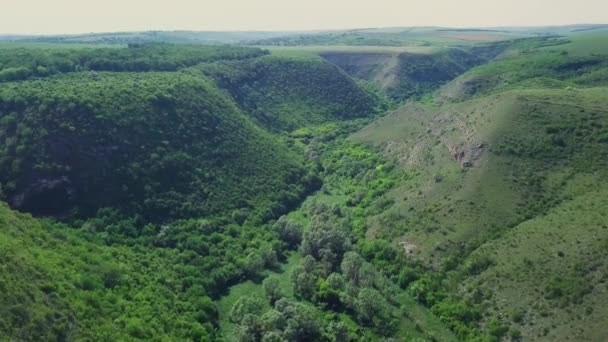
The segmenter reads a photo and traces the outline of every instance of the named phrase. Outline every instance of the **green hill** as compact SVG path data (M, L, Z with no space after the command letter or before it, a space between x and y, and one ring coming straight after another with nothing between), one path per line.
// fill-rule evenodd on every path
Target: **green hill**
M60 45L56 47L52 44L43 45L35 44L16 44L6 43L0 45L0 82L19 80L44 77L55 74L79 71L130 71L134 72L155 71L174 71L201 63L222 60L235 60L259 57L268 53L263 50L251 48L224 46L207 46L156 44L134 44L127 47L121 46L115 48L73 44Z
M378 99L360 87L340 69L318 58L265 56L257 59L235 62L226 62L204 65L197 70L214 79L222 89L226 89L243 110L253 117L260 125L274 131L291 131L309 125L315 125L334 120L345 120L368 117L377 111Z
M267 133L254 125L237 107L209 82L202 79L178 73L114 74L109 73L91 74L77 73L45 80L4 84L0 92L2 119L0 165L3 192L14 207L37 214L89 216L104 207L113 207L154 219L162 219L208 215L240 206L250 200L259 200L288 187L287 179L298 180L303 174L300 160L283 146L275 144Z
M347 46L276 47L268 51L252 48L155 44L113 48L21 46L0 51L0 165L0 340L299 341L484 341L557 340L604 341L606 278L608 166L608 61L601 32L584 33L563 27L563 35L480 43L514 31L411 29L361 30L342 35L326 33L271 40L274 44L351 43ZM398 45L405 39L420 39L418 49ZM360 46L378 39L382 46Z
M268 131L290 131L306 125L372 116L379 101L334 66L320 60L269 57L253 58L265 54L262 50L245 48L145 45L110 49L39 50L25 47L23 51L4 50L6 71L15 63L25 66L33 63L50 70L59 62L70 63L64 54L77 56L79 62L72 65L73 69L145 71L183 68L205 62L200 66L181 73L121 73L69 72L65 75L24 82L4 83L0 93L1 130L0 181L4 193L13 207L34 213L64 217L87 217L104 207L114 207L130 214L137 213L154 221L215 214L250 207L251 203L280 202L289 207L314 187L304 181L303 159ZM18 60L13 57L27 51L26 58ZM226 60L250 58L242 62L227 62ZM204 64L219 59L226 61L218 64ZM208 74L218 82L209 81Z
M372 224L390 234L403 235L403 227L413 227L406 235L427 257L433 255L438 258L457 246L460 242L475 245L522 221L540 215L570 195L562 188L574 178L587 173L599 176L604 174L606 150L606 90L601 88L582 90L541 90L511 91L455 104L448 104L438 107L410 104L392 113L354 135L354 140L369 142L383 149L387 155L396 158L413 178L392 193L397 205L386 215L400 218L387 225Z
M261 57L266 53L259 49L156 45L109 49L40 49L33 47L4 51L5 70L31 67L51 56L46 74L27 73L2 83L0 98L0 198L16 209L50 219L36 219L10 210L1 203L0 217L3 269L0 273L2 320L0 324L3 338L22 340L206 340L219 338L216 301L230 286L249 279L259 280L267 268L275 268L293 246L283 243L271 221L297 207L306 196L322 186L315 164L305 158L304 147L284 132L318 123L333 124L374 115L379 101L333 65L320 60ZM106 57L115 67L94 67L85 61L91 56ZM70 61L64 54L78 56L79 63L65 69L52 69L60 62ZM148 68L131 67L141 60L161 62ZM227 81L230 73L238 73L244 78ZM25 53L26 58L20 60L12 54ZM189 60L188 51L196 56Z
M347 71L351 76L371 82L381 89L385 94L398 103L411 99L418 99L458 76L473 67L486 62L499 54L509 47L510 42L503 43L484 44L477 46L462 48L447 48L437 47L425 53L411 52L329 52L320 54L326 59Z
M522 47L508 52L496 61L473 69L437 91L434 102L408 104L369 125L352 136L351 140L379 148L387 157L397 161L404 179L383 196L389 205L380 213L366 217L368 239L388 239L405 250L414 266L426 271L407 288L465 339L474 337L461 328L471 323L452 316L453 304L459 302L482 311L477 326L490 335L518 340L573 340L600 341L605 337L599 326L606 316L603 304L605 300L605 242L608 237L603 218L607 214L601 200L607 179L608 91L604 74L606 55L554 52L534 42L529 51Z
M217 312L214 303L204 293L200 286L187 290L183 288L182 280L188 269L178 251L170 249L118 246L107 246L100 235L92 231L74 229L48 220L35 219L28 215L15 212L0 203L0 259L2 263L0 274L0 330L2 339L17 341L57 341L88 340L107 341L149 339L194 340L208 340L213 334L213 325L217 319Z

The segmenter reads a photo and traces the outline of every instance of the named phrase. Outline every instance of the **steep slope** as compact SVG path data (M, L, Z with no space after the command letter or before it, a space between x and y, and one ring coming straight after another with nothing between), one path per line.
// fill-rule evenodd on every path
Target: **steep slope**
M288 187L287 181L295 185L303 174L299 159L284 147L274 143L268 135L252 123L236 106L208 81L183 74L86 74L80 73L48 80L5 84L0 91L0 108L2 119L0 164L2 188L12 206L36 214L65 216L75 209L77 216L90 216L99 208L111 206L154 219L163 219L210 214L236 207L250 200L276 200L273 194Z
M599 48L586 47L591 42L601 46L605 45L606 35L597 36L591 35L566 39L542 39L522 40L517 42L506 52L504 56L495 62L477 67L464 74L440 89L435 96L438 101L462 101L480 95L486 95L510 89L549 88L557 89L596 86L605 86L608 81L608 62L606 58L606 52Z
M369 81L375 84L392 99L398 102L419 98L423 95L437 88L460 75L472 67L479 65L495 57L508 47L510 43L498 43L464 48L442 48L438 47L426 53L408 52L397 52L393 53L381 52L339 52L321 53L322 57L339 66L353 77Z
M77 230L45 220L34 219L30 216L12 211L5 205L0 203L0 309L0 335L3 340L21 341L128 340L147 339L208 340L214 334L212 325L217 318L216 308L209 298L197 291L183 292L179 281L186 269L179 261L179 253L174 250L162 249L139 249L116 246L106 246L99 236L86 231Z
M595 174L603 180L605 176L606 153L607 95L605 88L583 90L544 90L514 91L438 107L410 104L381 119L354 135L353 139L374 144L399 161L412 178L391 194L396 203L387 215L399 218L386 224L381 218L371 218L372 234L392 234L396 237L407 231L403 238L417 246L417 251L428 257L444 256L458 249L462 242L467 244L469 249L512 226L542 213L569 196L564 186L582 174Z
M540 216L516 226L503 236L484 245L472 255L471 260L491 260L488 268L462 282L461 291L471 298L483 294L487 299L480 302L488 308L488 320L504 317L513 324L526 340L553 341L557 340L602 341L608 338L604 325L608 317L608 289L606 285L608 268L608 236L606 218L608 211L605 198L608 194L604 181L590 176L582 176L577 180L586 190L552 209L545 215Z
M349 77L336 67L317 58L264 56L260 58L238 62L226 62L207 65L193 69L193 72L209 76L217 82L219 87L226 89L243 110L250 115L262 126L273 131L291 131L304 126L324 123L330 121L368 117L377 112L378 99L361 88Z
M78 70L87 64L77 64L67 69L6 79L0 88L0 200L21 211L52 218L38 220L11 210L0 201L0 315L0 340L151 340L207 341L220 339L216 303L229 287L249 279L258 280L287 257L293 246L282 241L271 221L297 207L306 196L321 187L317 164L305 159L304 146L284 132L318 123L334 124L375 114L379 99L370 95L338 68L322 60L257 57L266 53L259 49L217 48L219 55L202 53L190 61L184 47L132 47L124 51L88 50L82 53L109 57L110 65L121 66L112 72ZM56 66L75 51L58 49L44 66ZM150 68L130 68L142 61L159 61ZM31 51L36 64L47 57L40 51ZM221 81L232 73L241 73L232 83ZM155 72L160 66L169 66L170 72ZM200 70L219 71L210 78ZM143 56L129 50L142 48ZM32 62L27 57L19 68ZM69 227L52 220L68 222Z
M384 208L366 219L365 231L368 239L388 239L401 248L415 271L407 290L440 317L462 340L475 339L478 334L469 329L477 329L497 340L565 340L598 341L606 338L600 323L606 320L605 243L608 239L605 223L608 208L603 204L608 180L608 90L605 86L606 55L555 53L532 41L532 46L509 52L499 60L473 69L437 91L434 103L410 103L369 125L351 137L352 141L375 147L399 163L402 180L383 196Z

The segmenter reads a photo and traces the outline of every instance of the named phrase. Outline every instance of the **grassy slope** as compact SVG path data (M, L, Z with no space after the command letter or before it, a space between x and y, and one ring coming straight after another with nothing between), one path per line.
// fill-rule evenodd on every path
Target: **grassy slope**
M604 41L608 39L606 34L589 34L572 36L568 38L519 40L499 56L494 62L479 66L462 75L437 91L436 99L440 101L462 101L480 95L496 93L509 89L549 88L558 89L594 86L606 86L608 78L608 64Z
M605 197L608 123L608 89L604 87L576 88L559 82L582 79L602 67L605 56L588 56L590 52L571 47L580 53L558 58L559 64L551 64L556 55L534 52L530 55L511 56L504 60L474 69L462 78L479 75L480 70L511 79L512 84L484 84L462 101L456 96L447 101L441 97L453 83L438 91L440 104L410 103L371 124L352 136L353 140L377 146L390 158L397 159L408 177L386 196L395 202L387 211L368 219L367 238L392 237L396 243L405 241L415 256L437 270L457 269L456 275L449 276L454 293L485 308L487 324L492 318L513 325L515 337L520 330L525 339L598 341L606 338L600 325L605 319L605 242L608 238L604 220L608 212L601 198ZM582 57L601 61L592 68L558 68ZM466 272L479 259L489 261L479 276ZM460 266L450 263L474 251ZM547 77L545 82L530 82L530 77Z
M418 53L428 53L438 49L433 46L360 46L338 45L311 45L309 46L259 46L257 47L269 50L272 55L281 56L287 56L291 57L296 56L317 56L329 53L399 53L403 52Z
M608 317L608 288L607 283L608 261L608 234L606 197L608 193L606 186L592 176L581 176L578 182L586 188L586 192L551 209L548 213L517 225L503 236L484 245L474 253L474 257L484 256L493 260L493 265L479 275L467 279L461 285L464 293L477 289L494 295L484 303L489 309L490 317L503 317L514 322L527 339L537 339L543 341L568 340L581 341L602 341L608 338L604 325Z
M515 224L548 207L562 195L561 182L568 182L571 174L581 172L603 172L601 168L605 153L604 128L594 129L595 125L603 128L608 118L602 109L608 100L604 88L574 91L547 90L510 92L437 108L410 104L379 120L353 136L354 140L368 142L384 149L387 155L397 158L412 178L391 194L398 203L389 214L398 219L383 228L385 234L399 234L408 229L407 237L427 256L444 248L441 244L476 239L485 240L495 232ZM587 113L599 116L590 123L590 131L579 127L578 117L589 117ZM555 139L552 127L561 123L566 147ZM369 220L375 228L382 218L373 218ZM456 160L454 155L463 152L464 156ZM474 167L462 166L468 160ZM579 138L592 136L589 140Z
M591 33L574 33L567 36L569 43L567 44L554 47L546 47L542 49L550 51L566 51L575 56L585 56L593 54L608 54L608 35L604 32L593 32Z
M528 33L511 31L501 31L466 29L445 29L433 27L404 27L389 29L363 29L346 31L322 32L315 34L302 34L264 39L251 42L252 44L266 46L270 45L279 46L387 46L391 47L412 46L426 46L438 44L452 46L480 42L499 41L528 36Z

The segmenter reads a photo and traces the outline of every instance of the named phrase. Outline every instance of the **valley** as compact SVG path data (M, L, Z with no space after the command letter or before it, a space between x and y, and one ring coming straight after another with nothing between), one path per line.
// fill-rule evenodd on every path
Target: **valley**
M608 206L608 35L603 27L573 27L491 30L432 28L402 28L320 32L224 34L174 32L28 37L0 44L0 340L17 341L606 341L605 323L608 319Z

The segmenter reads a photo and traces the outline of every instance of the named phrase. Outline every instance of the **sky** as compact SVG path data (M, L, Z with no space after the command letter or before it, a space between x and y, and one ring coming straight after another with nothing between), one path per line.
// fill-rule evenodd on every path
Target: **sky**
M582 23L608 23L608 0L385 0L147 0L0 0L0 33L27 34L66 34L96 32L159 30L299 30L410 26L486 27L507 26L537 26Z

